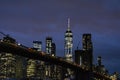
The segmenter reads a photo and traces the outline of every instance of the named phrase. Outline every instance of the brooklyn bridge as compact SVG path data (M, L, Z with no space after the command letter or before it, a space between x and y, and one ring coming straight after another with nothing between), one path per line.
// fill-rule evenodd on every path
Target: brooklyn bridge
M109 75L105 74L103 74L99 72L95 69L92 68L92 69L89 68L84 65L85 66L78 65L77 63L73 62L69 62L64 59L65 58L59 57L51 56L42 51L37 51L33 49L29 48L26 48L14 43L10 43L2 41L0 43L0 53L4 54L6 53L10 53L14 55L17 55L28 58L29 59L38 60L46 62L53 65L57 65L63 67L61 68L67 69L67 68L74 72L74 79L72 80L111 80Z

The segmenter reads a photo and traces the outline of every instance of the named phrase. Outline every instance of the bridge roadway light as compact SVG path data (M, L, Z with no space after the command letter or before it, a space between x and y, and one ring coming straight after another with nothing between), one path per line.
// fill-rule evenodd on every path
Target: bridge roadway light
M39 54L44 55L46 54L42 51L41 50Z
M18 43L19 46L22 44Z

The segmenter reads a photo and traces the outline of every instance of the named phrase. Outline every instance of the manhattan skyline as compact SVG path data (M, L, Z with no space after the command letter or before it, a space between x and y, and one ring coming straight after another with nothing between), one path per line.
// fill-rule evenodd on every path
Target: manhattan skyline
M64 34L67 28L67 19L70 18L71 20L70 26L73 33L73 51L77 49L78 44L80 41L79 49L83 48L82 47L82 34L86 33L90 33L92 34L93 50L94 59L94 63L96 63L97 56L102 56L103 62L103 63L108 70L112 73L116 71L120 72L120 68L119 70L120 64L119 65L120 57L120 47L119 43L120 39L119 35L120 33L119 31L120 27L120 1L118 0L112 1L114 0L103 0L99 1L91 0L92 1L86 0L79 0L81 1L75 0L66 1L62 0L60 1L56 0L38 1L37 0L33 1L32 0L28 1L20 1L13 0L9 1L0 1L0 31L4 32L6 34L10 34L10 36L14 38L19 42L29 47L32 47L32 41L37 40L42 41L43 45L43 46L42 50L45 51L45 38L48 36L52 37L54 42L55 42L57 50L57 56L64 56ZM1 35L0 33L0 37L4 37Z

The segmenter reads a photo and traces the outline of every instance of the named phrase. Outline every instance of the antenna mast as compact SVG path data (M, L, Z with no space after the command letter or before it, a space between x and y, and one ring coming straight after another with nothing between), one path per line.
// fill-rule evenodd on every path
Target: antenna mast
M68 30L70 30L70 18L68 18Z

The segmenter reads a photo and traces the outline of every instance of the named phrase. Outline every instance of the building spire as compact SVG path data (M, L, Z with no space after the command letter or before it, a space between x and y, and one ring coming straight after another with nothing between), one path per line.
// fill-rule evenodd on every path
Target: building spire
M68 30L70 30L70 18L68 18Z

